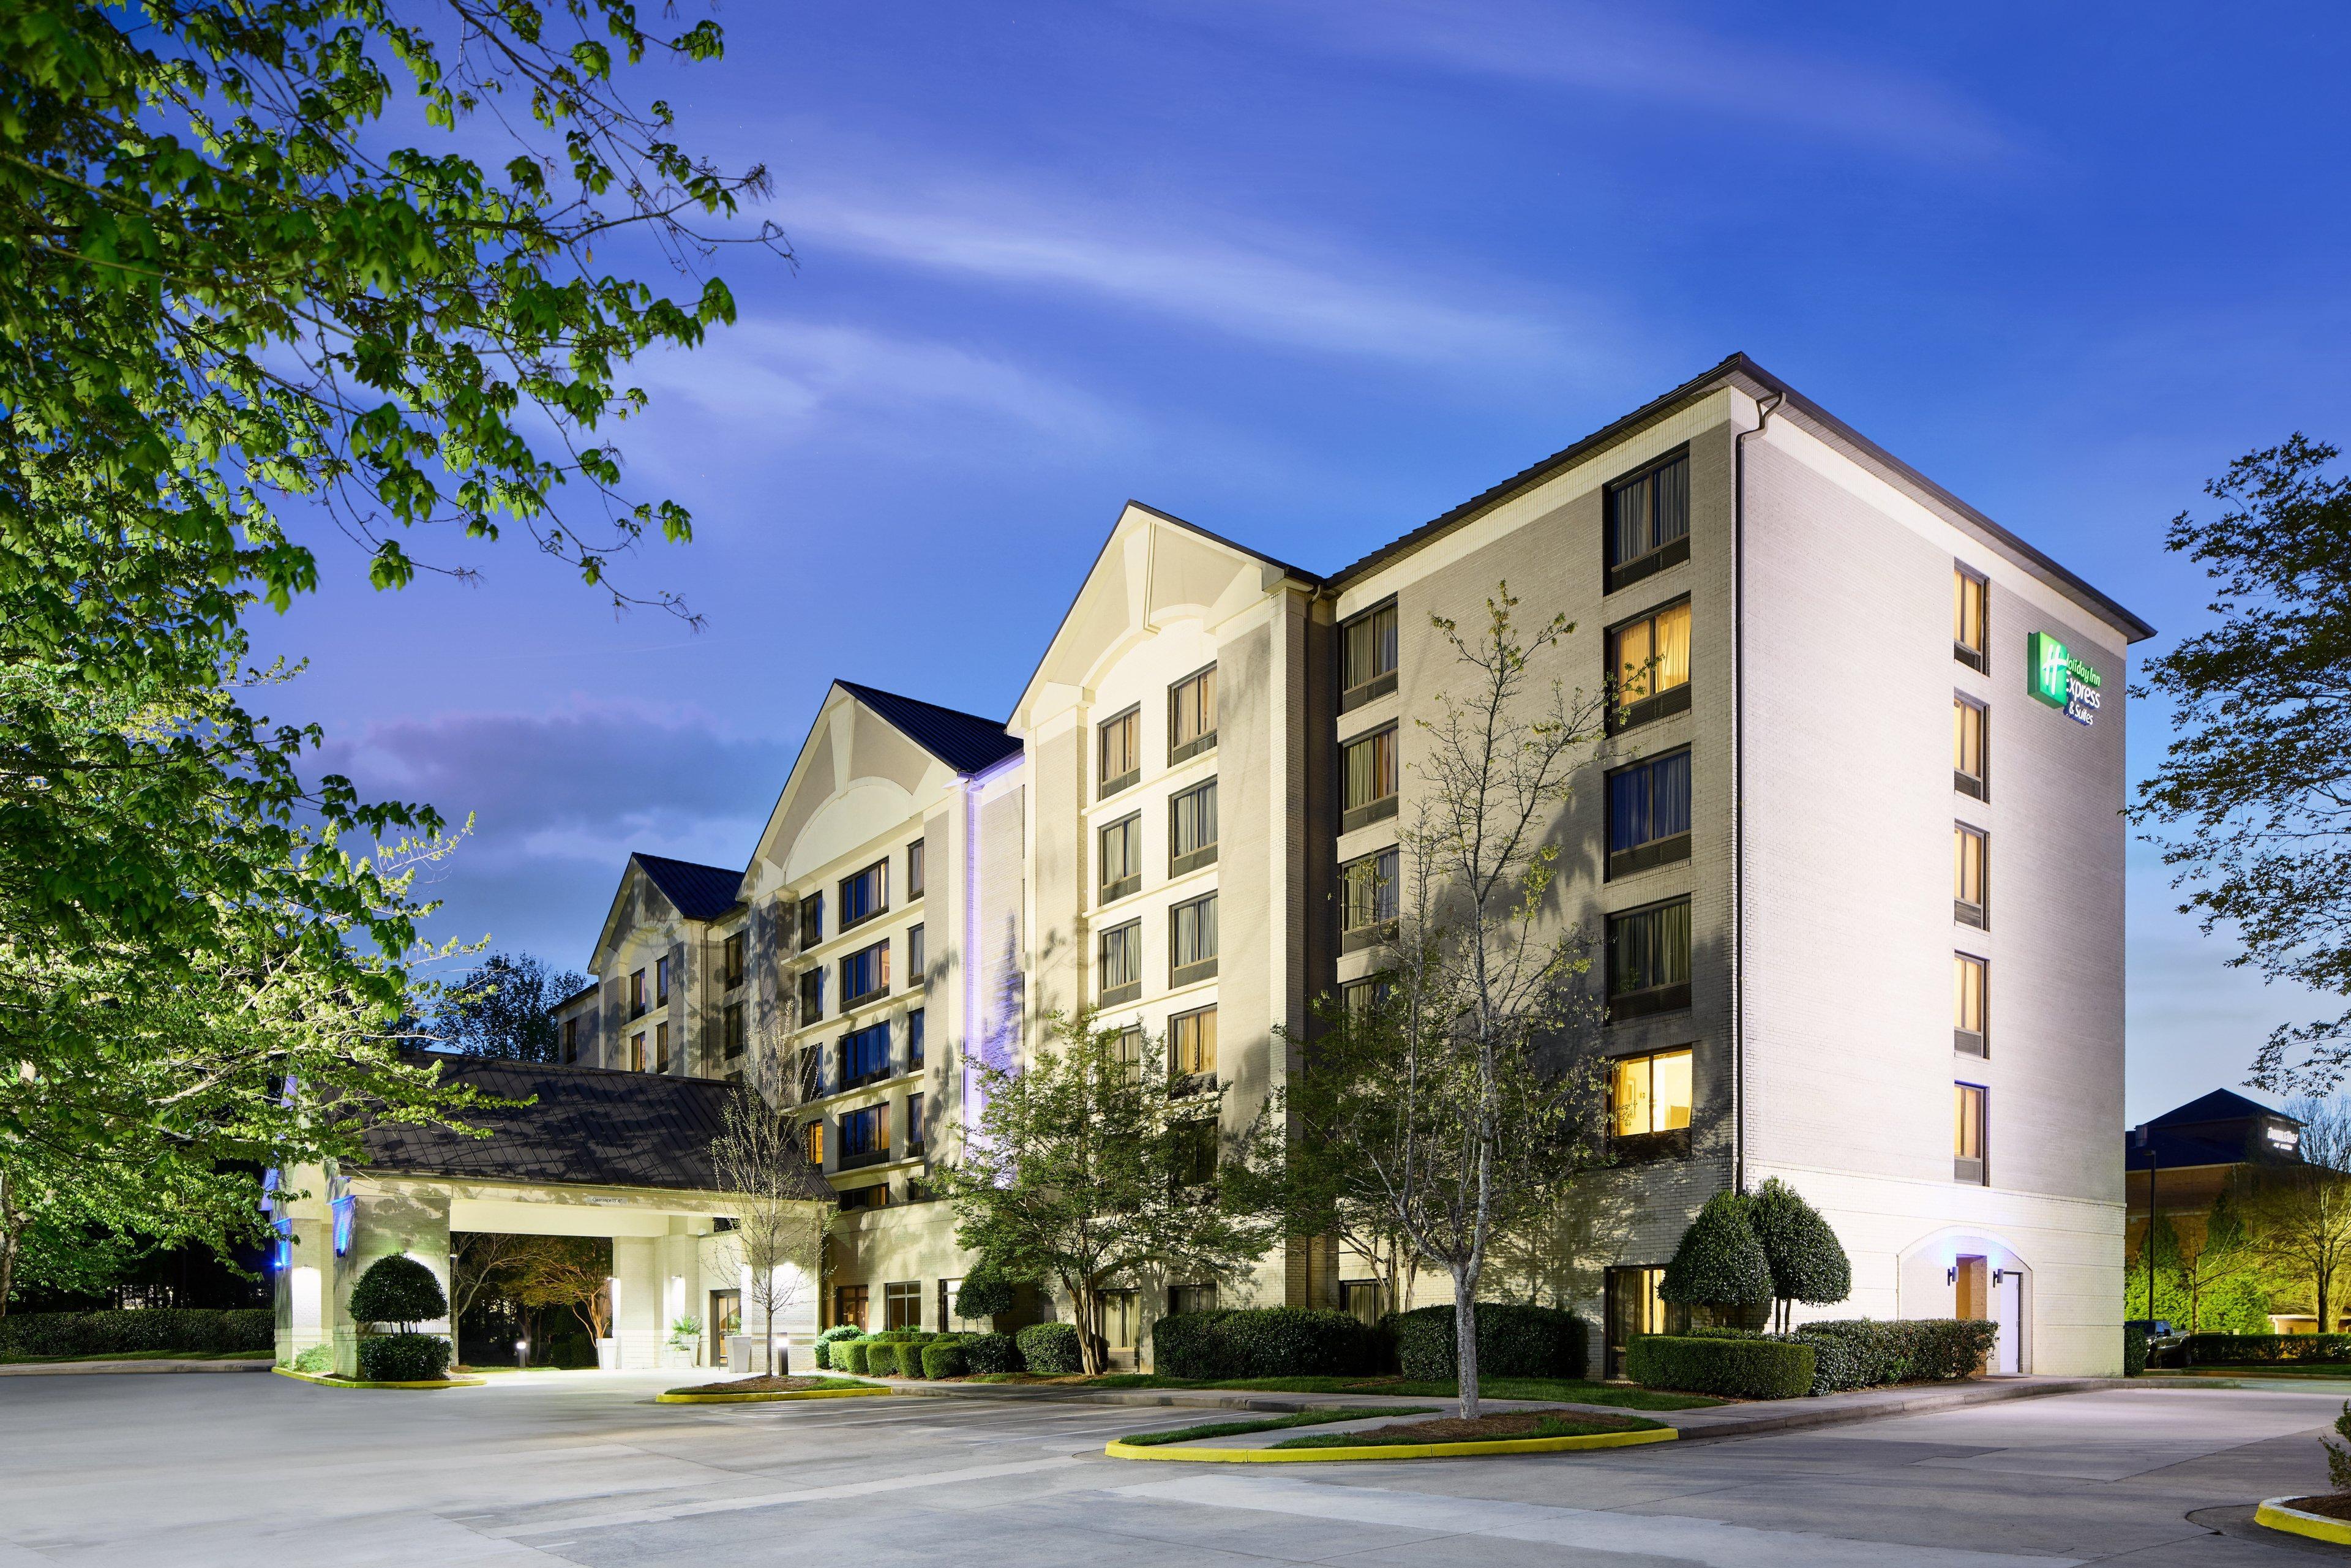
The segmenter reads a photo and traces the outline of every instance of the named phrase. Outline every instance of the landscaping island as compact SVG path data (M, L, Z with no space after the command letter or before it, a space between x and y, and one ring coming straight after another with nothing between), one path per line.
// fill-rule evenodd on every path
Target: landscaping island
M817 1376L757 1375L674 1389L655 1396L658 1404L732 1403L887 1396L894 1392L885 1385L847 1378Z
M1672 1427L1637 1416L1597 1415L1583 1412L1522 1411L1489 1414L1468 1421L1450 1416L1391 1424L1359 1431L1310 1433L1259 1447L1209 1447L1207 1439L1248 1436L1301 1426L1324 1426L1374 1417L1427 1414L1408 1409L1371 1411L1334 1408L1258 1420L1214 1424L1164 1432L1134 1434L1106 1445L1105 1455L1124 1459L1218 1463L1268 1463L1463 1458L1613 1448L1674 1440L1678 1436Z

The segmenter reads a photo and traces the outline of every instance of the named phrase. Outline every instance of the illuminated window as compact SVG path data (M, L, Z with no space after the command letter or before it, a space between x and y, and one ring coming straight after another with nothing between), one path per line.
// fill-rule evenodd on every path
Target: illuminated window
M1655 1266L1608 1269L1605 1277L1606 1353L1604 1373L1611 1377L1623 1375L1625 1353L1632 1339L1646 1334L1671 1334L1686 1333L1689 1326L1689 1308L1664 1301L1661 1291L1665 1269Z
M804 1123L800 1130L802 1152L811 1166L820 1170L824 1162L824 1124L820 1118Z
M1398 788L1397 732L1393 725L1345 743L1342 747L1343 807L1342 830L1343 833L1396 814Z
M1619 732L1688 708L1689 698L1691 609L1685 599L1615 627L1608 635L1608 676L1614 693L1608 727Z
M1988 732L1988 711L1984 706L1965 696L1954 695L1954 789L1979 800L1987 798L1986 746Z
M1988 671L1988 582L1983 577L1955 562L1953 583L1954 592L1954 658L1980 671Z
M1134 813L1102 827L1097 833L1100 901L1107 903L1139 891L1141 884L1140 813Z
M1608 1010L1612 1020L1690 1007L1690 904L1687 897L1610 917L1607 925Z
M865 1328L870 1288L863 1284L836 1286L834 1295L834 1312L833 1321L836 1325L852 1325L862 1330Z
M1342 691L1339 708L1342 713L1396 690L1398 661L1398 611L1394 600L1351 618L1340 627Z
M1129 921L1102 933L1098 939L1097 1005L1110 1006L1134 999L1140 995L1142 976L1142 947L1140 921Z
M1180 875L1216 862L1217 844L1217 780L1212 779L1170 798L1169 875Z
M631 1050L631 1071L641 1072L646 1070L646 1034L643 1031L639 1031L632 1036Z
M1691 815L1689 751L1686 748L1614 770L1607 776L1609 820L1608 876L1614 877L1689 858Z
M1175 1016L1169 1019L1169 1041L1172 1074L1179 1078L1215 1073L1217 1069L1217 1009L1213 1007Z
M1098 798L1106 797L1136 783L1141 774L1139 706L1102 722L1098 728Z
M1616 1138L1635 1138L1684 1130L1689 1126L1692 1105L1692 1050L1682 1048L1615 1060L1612 1064L1610 1084L1611 1128Z
M1212 664L1169 687L1170 766L1214 747L1217 742L1217 667Z
M884 1208L888 1206L889 1186L888 1181L881 1181L869 1186L849 1189L839 1194L837 1201L841 1210L851 1211Z
M1988 926L1987 873L1988 868L1988 837L1982 831L1963 823L1955 824L1954 900L1955 918L1960 923L1981 928Z
M1983 959L1964 954L1954 954L1954 1034L1956 1050L1978 1056L1987 1055L1987 1003L1988 967Z
M1611 484L1606 490L1607 528L1606 591L1613 591L1688 559L1689 497L1687 454L1684 450Z
M1176 905L1170 912L1170 987L1177 987L1211 977L1217 973L1218 943L1217 895L1211 894Z
M887 911L888 905L887 873L888 863L886 860L874 863L841 881L837 930L843 932Z
M1986 1112L1987 1092L1982 1086L1955 1082L1955 1181L1983 1185L1986 1181Z

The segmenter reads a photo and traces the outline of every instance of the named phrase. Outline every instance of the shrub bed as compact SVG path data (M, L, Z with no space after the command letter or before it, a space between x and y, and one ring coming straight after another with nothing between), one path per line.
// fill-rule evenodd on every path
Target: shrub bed
M1205 1381L1260 1377L1344 1375L1375 1371L1376 1349L1371 1334L1358 1320L1342 1312L1320 1309L1269 1308L1215 1310L1162 1317L1153 1324L1154 1370L1163 1376Z
M1799 1343L1835 1342L1843 1353L1833 1380L1814 1392L1834 1392L1885 1384L1951 1380L1973 1375L1996 1341L1998 1326L1989 1320L1824 1320L1799 1325L1788 1338Z
M839 1365L832 1358L833 1347L841 1342L862 1338L865 1331L852 1324L840 1324L823 1331L817 1336L812 1352L815 1365L820 1369L831 1369Z
M2248 1334L2200 1333L2187 1336L2182 1346L2181 1365L2251 1364L2303 1361L2351 1361L2351 1334L2334 1333L2290 1334Z
M302 1351L294 1357L291 1364L294 1371L313 1375L325 1375L332 1372L335 1359L333 1347L329 1344L318 1344Z
M1477 1307L1479 1370L1481 1378L1538 1377L1582 1380L1586 1367L1586 1336L1583 1323L1572 1313L1548 1307L1502 1302L1479 1302ZM1458 1379L1456 1308L1447 1304L1401 1313L1395 1320L1397 1352L1403 1375L1412 1380L1443 1382Z
M916 1375L931 1380L965 1376L970 1369L966 1359L962 1336L943 1334L920 1348L921 1367Z
M1076 1374L1082 1369L1077 1328L1072 1323L1047 1322L1029 1325L1014 1337L1026 1371L1041 1375L1063 1375Z
M962 1336L958 1346L968 1375L1005 1374L1021 1371L1022 1363L1019 1352L1013 1336L989 1333Z
M134 1352L170 1351L205 1353L270 1350L274 1343L275 1313L270 1309L140 1309L8 1315L0 1319L0 1354L31 1356L120 1354Z
M450 1343L440 1335L413 1333L399 1333L361 1337L358 1343L358 1375L360 1381L381 1382L429 1381L444 1377L451 1355Z
M873 1346L873 1341L862 1338L837 1342L831 1347L834 1364L839 1368L853 1375L864 1375L868 1369L868 1357Z
M1812 1344L1758 1339L1649 1335L1634 1338L1626 1349L1626 1374L1645 1386L1753 1399L1800 1397L1812 1390L1818 1358Z

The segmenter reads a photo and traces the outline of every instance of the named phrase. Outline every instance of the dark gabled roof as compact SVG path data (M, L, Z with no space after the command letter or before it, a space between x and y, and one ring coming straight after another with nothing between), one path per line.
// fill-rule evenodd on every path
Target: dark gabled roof
M2154 1118L2146 1124L2151 1127L2184 1126L2260 1118L2275 1118L2301 1125L2300 1121L2233 1092L2220 1088Z
M743 871L637 852L631 857L685 918L705 921L716 919L737 905Z
M1022 749L1021 741L1007 733L1000 722L846 681L835 683L961 775L977 772Z
M724 1128L724 1106L737 1086L726 1082L415 1051L410 1060L439 1063L442 1082L473 1087L487 1096L536 1103L506 1110L475 1110L459 1118L469 1125L491 1130L489 1138L476 1138L443 1127L382 1122L365 1130L361 1164L371 1172L537 1184L711 1190L718 1186L709 1145ZM831 1199L829 1185L812 1171L806 1173L809 1197Z

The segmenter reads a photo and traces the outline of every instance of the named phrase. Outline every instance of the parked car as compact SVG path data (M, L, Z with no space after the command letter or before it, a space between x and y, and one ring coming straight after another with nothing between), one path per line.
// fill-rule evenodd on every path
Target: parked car
M2125 1330L2137 1330L2145 1334L2148 1352L2147 1364L2148 1367L2179 1366L2188 1335L2177 1330L2169 1320L2127 1320Z

